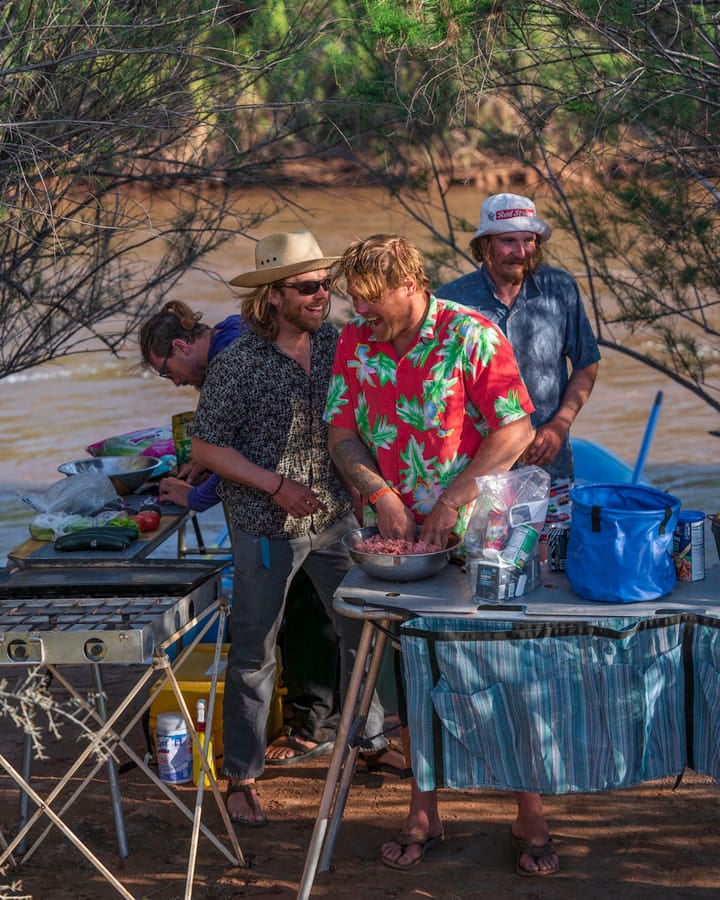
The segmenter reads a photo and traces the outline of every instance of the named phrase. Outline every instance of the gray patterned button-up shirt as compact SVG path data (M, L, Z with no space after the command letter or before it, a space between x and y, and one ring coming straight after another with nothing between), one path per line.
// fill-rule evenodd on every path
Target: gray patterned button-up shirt
M232 481L220 480L219 492L234 523L242 531L275 539L290 539L312 532L321 533L351 510L350 498L335 475L328 451L328 428L322 419L338 332L326 322L311 338L311 373L309 377L298 363L279 350L276 345L249 331L216 357L209 365L192 426L192 435L217 446L234 448L255 464L307 485L327 507L327 511L303 518L291 517L264 492Z

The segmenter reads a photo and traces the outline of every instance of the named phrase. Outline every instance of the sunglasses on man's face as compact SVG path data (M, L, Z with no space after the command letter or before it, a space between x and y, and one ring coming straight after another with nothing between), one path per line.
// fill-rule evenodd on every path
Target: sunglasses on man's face
M172 378L171 374L167 370L167 365L173 353L174 348L172 346L163 360L157 372L158 375L162 378Z
M321 287L325 292L329 292L331 284L331 279L328 277L320 281L318 280L289 283L283 283L279 285L280 287L293 288L301 295L310 296L316 294Z

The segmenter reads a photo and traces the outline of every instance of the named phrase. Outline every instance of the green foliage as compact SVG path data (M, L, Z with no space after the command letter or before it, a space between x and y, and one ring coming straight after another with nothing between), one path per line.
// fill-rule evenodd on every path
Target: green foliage
M397 2L373 4L382 9L385 41L403 55L404 66L415 75L420 60L424 68L408 101L408 117L425 121L431 108L435 117L433 137L424 136L429 159L450 139L451 126L459 126L469 146L512 155L529 167L546 187L545 215L577 238L577 256L559 262L570 268L583 266L598 338L602 344L641 359L682 384L720 411L717 384L720 374L715 349L720 332L720 267L715 254L720 234L720 116L720 35L716 22L717 4L699 1L687 4L639 4L635 2L575 0L487 3L481 15L463 17L463 38L452 44L452 53L428 53L428 48L451 33L437 30L439 5ZM408 207L422 210L422 179L396 187ZM436 238L458 251L450 218L445 239L431 226ZM427 192L444 176L428 168ZM491 122L485 114L491 105L506 111ZM400 95L405 72L394 80Z
M438 245L428 263L437 276L464 255L468 224L453 220L444 201L460 151L486 159L514 157L543 185L544 215L576 237L577 257L559 262L585 271L593 318L600 343L643 359L720 409L714 351L720 327L720 265L715 261L720 229L720 43L714 2L640 4L632 0L426 0L258 0L253 6L230 0L188 0L180 7L170 0L99 0L82 8L57 0L8 0L0 19L1 140L0 207L3 223L0 275L0 375L79 346L89 333L115 352L138 318L183 272L233 233L251 227L262 214L228 218L228 191L237 184L280 183L289 167L340 158L391 189L396 202L429 228ZM170 222L161 223L144 203L132 208L119 200L131 187L169 184L185 192ZM169 249L157 271L146 273L138 263L145 242L160 235ZM125 327L100 336L99 323L125 315Z

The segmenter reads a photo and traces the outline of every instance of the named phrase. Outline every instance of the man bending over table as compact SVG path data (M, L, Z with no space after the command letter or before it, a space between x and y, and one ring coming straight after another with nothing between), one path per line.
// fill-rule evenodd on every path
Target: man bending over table
M381 536L415 541L416 525L422 525L420 539L445 546L452 531L463 536L477 492L475 478L510 468L534 439L530 416L534 409L519 373L511 346L501 332L481 314L431 295L421 252L401 236L378 234L352 244L339 260L336 277L344 277L357 316L343 328L336 351L325 416L328 423L331 458L348 481L372 504ZM444 837L435 791L421 792L412 778L410 807L397 838L382 845L381 862L397 870L411 869L423 860L426 851ZM520 874L540 875L556 873L560 864L547 828L540 795L523 792L516 793L518 812L511 831Z

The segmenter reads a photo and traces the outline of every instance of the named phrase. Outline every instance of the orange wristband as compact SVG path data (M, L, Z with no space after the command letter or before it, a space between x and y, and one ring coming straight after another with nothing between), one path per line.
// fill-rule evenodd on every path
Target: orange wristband
M372 507L380 497L387 493L394 493L399 495L397 490L387 485L379 489L369 496L368 502Z

